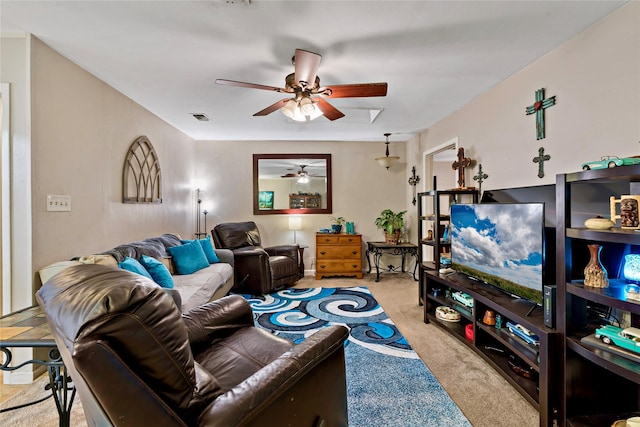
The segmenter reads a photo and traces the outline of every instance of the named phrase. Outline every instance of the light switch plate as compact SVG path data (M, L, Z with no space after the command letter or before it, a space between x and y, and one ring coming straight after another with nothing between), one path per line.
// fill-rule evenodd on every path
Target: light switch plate
M56 212L67 212L71 211L71 195L47 195L46 206L47 211Z

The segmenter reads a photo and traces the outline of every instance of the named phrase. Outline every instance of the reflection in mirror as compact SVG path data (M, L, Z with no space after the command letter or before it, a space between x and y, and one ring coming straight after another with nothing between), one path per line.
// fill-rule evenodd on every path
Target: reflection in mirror
M317 213L332 213L331 184L331 154L253 154L254 186L253 197L254 215L293 213L297 214Z

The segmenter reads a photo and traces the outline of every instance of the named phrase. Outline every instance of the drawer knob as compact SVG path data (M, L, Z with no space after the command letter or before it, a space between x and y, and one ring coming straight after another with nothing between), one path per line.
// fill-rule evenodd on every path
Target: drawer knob
M330 242L330 239L329 238L325 238L325 242Z
M358 254L358 252L356 251L352 251L353 256L354 255Z
M320 268L324 269L326 266L325 265L321 265Z
M354 269L358 267L358 265L354 264L352 266Z
M321 255L325 255L326 253L326 251L321 251L320 253Z

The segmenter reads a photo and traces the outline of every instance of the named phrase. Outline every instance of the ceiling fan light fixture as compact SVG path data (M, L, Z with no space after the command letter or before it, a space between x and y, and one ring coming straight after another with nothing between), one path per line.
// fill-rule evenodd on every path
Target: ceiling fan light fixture
M290 99L280 110L281 110L283 114L289 118L294 119L294 116L297 109L297 103L294 99Z
M300 101L299 104L301 112L306 116L310 116L311 114L315 112L314 104L311 99L311 98L307 97L303 97Z

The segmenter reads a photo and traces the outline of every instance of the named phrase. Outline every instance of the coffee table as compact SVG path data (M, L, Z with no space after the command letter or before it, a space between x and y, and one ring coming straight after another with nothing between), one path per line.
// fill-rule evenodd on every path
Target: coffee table
M16 370L28 364L39 364L47 367L50 384L46 387L51 389L59 416L59 426L66 427L70 426L70 413L76 390L72 384L59 352L44 314L39 306L33 306L28 308L0 317L0 350L5 354L5 360L0 369L7 372ZM48 356L49 360L32 359L11 367L12 357L11 348L44 348L49 349ZM39 402L31 402L26 405L34 404Z

